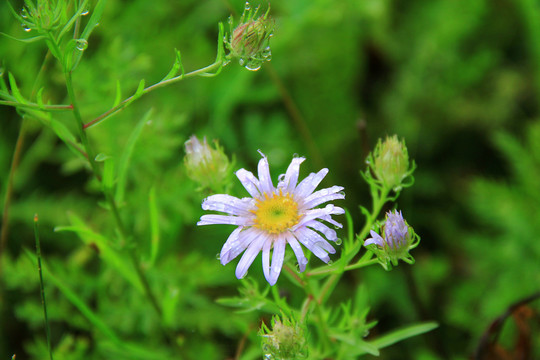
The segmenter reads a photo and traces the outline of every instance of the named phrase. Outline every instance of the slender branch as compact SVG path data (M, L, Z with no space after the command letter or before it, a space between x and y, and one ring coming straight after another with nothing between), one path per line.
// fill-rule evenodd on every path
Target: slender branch
M154 90L182 80L186 78L197 76L213 76L212 71L218 71L223 65L223 60L219 60L214 63L206 67L193 71L189 73L180 75L167 80L161 81L146 88L139 93L137 93L125 99L121 103L107 111L93 120L83 125L83 129L86 129L99 123L127 107L132 101Z
M4 105L9 106L21 108L26 108L42 110L53 111L68 111L73 110L73 105L46 105L44 104L42 105L34 103L21 103L16 101L12 101L0 100L0 105Z

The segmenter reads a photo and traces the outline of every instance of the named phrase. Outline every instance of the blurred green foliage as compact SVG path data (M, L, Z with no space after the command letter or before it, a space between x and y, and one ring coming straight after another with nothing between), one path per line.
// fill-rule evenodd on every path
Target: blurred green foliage
M328 182L346 186L346 203L359 229L363 220L357 206L369 204L368 190L359 177L366 155L378 138L393 133L406 140L410 157L417 162L416 185L403 195L398 205L423 241L415 251L416 266L402 265L390 274L377 267L349 274L336 290L333 301L353 297L359 280L365 280L372 316L380 320L374 333L419 320L437 320L442 326L431 334L385 349L381 359L465 359L474 351L485 328L513 303L540 289L539 192L540 7L533 0L408 0L365 0L359 1L295 0L273 2L270 8L277 25L271 42L273 59L258 72L250 72L232 62L215 79L189 79L146 95L112 118L86 130L95 149L118 162L139 123L142 127L130 157L121 214L144 261L145 270L164 310L165 326L179 331L175 340L183 345L182 359L233 359L238 351L242 360L260 358L256 313L235 313L215 300L237 295L233 266L222 267L215 258L231 229L196 228L202 197L182 168L183 144L192 134L218 139L227 152L235 155L239 166L254 169L260 148L271 159L273 175L282 173L294 152L308 157L303 173L330 167ZM32 215L39 213L44 261L50 275L62 282L62 288L44 277L56 359L168 359L172 356L158 319L125 270L121 259L107 259L107 245L99 237L116 238L108 211L96 205L104 200L84 164L52 132L33 119L23 120L11 107L1 106L0 113L0 188L4 200L16 139L22 126L26 133L9 208L9 238L1 258L0 358L47 358L47 353L37 271L23 249L33 249ZM243 1L109 1L73 78L84 121L91 121L113 105L118 83L124 97L134 93L140 80L156 83L168 72L179 48L187 72L213 63L219 22L243 9ZM13 73L22 92L29 95L47 50L43 42L23 44L2 36L0 43L0 57L3 70ZM68 104L61 69L51 61L43 73L44 98L54 103ZM6 2L0 3L0 32L21 38L30 36L11 15ZM104 322L111 332L104 332L68 299L71 292ZM152 211L158 211L160 246L154 263L151 259ZM292 302L298 301L299 290L283 279L280 288ZM73 119L66 112L58 118L74 132ZM538 327L533 339L536 355L540 354ZM258 265L253 267L254 278L263 279ZM53 231L58 226L71 226L73 231ZM15 9L21 9L23 1L11 1ZM237 183L234 195L245 195Z

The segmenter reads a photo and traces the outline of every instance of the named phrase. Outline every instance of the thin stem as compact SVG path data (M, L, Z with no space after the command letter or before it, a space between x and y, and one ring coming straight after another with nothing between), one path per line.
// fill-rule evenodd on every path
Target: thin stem
M363 241L379 214L384 204L386 203L388 194L391 189L384 188L379 191L374 191L372 195L373 201L373 207L369 217L366 220L364 226L357 237L357 241ZM333 273L326 281L323 287L317 302L324 303L329 297L333 289L341 277L348 265L346 265L341 271ZM360 266L359 264L367 263L371 261L372 253L368 251L359 261L356 265ZM353 259L358 252L360 251L361 247L358 247L358 251L349 258Z
M53 360L51 341L50 331L50 327L48 318L45 295L43 278L42 274L41 255L40 241L39 237L38 216L36 213L34 216L34 230L36 246L36 251L40 284L41 297L45 323L47 343L50 360Z
M9 212L13 191L13 187L14 175L19 164L22 153L22 150L26 133L26 121L23 119L19 132L13 156L9 173L7 187L5 195L4 202L2 220L2 226L0 238L0 254L2 254L5 247L7 243L9 224ZM2 273L0 265L0 275Z
M88 156L88 161L90 162L92 170L97 179L101 182L101 172L96 162L85 131L83 126L84 124L77 103L72 84L71 72L65 72L66 86L70 100L73 106L73 113L76 120L81 142ZM143 285L145 294L152 306L161 321L163 312L155 296L152 291L147 278L141 267L136 255L135 251L132 247L129 252L138 277ZM125 226L121 218L113 196L108 191L104 189L104 194L112 212L116 225L121 237L121 244L125 245L129 237ZM168 338L173 341L174 337L169 332L164 329Z
M66 86L67 90L73 109L73 114L76 120L76 125L82 145L83 145L93 172L99 181L101 178L101 173L99 168L96 163L94 153L91 147L87 136L83 126L84 124L77 103L72 83L72 78L70 72L65 72Z
M95 125L127 107L132 101L154 90L180 81L186 78L197 76L212 76L215 74L209 74L213 71L218 70L223 66L223 61L219 60L209 66L193 71L189 73L180 75L167 80L161 81L146 88L139 93L137 93L129 97L116 106L107 111L93 120L83 125L83 129L85 129Z
M361 258L357 263L345 266L343 270L344 272L372 265L377 263L377 259L369 259L367 260L363 258ZM334 272L337 269L334 267L325 266L327 267L317 269L312 271L308 273L308 276L313 276L326 274Z
M314 303L315 309L317 316L319 325L317 328L319 335L319 339L322 343L323 347L323 352L328 350L330 347L330 341L328 327L321 305L321 303L317 300L312 287L309 280L307 278L304 284L306 284L304 288L308 298L312 298L315 299Z
M44 104L42 105L34 103L22 103L15 101L0 100L0 105L5 105L20 108L26 108L42 110L53 111L68 111L73 110L73 105L46 105Z

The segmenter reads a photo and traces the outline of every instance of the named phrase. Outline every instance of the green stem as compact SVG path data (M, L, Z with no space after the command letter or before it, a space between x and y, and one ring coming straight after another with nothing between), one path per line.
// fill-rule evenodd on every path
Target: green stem
M72 83L72 78L70 72L65 72L66 86L68 94L71 104L73 108L73 114L76 121L76 125L82 145L83 145L93 172L100 182L101 180L101 172L95 160L95 156L93 151L90 145L88 138L84 129L84 123L81 116L74 91Z
M0 105L5 105L20 108L28 108L41 110L56 111L66 111L73 110L73 105L46 105L44 104L42 105L34 103L21 103L17 101L14 101L0 100Z
M386 202L390 189L384 188L379 191L374 191L372 195L372 210L363 227L357 237L357 241L362 241L367 235L373 224L377 218L383 206ZM334 273L327 279L317 300L318 303L324 303L328 298L347 267L352 265L348 264L339 271ZM354 266L362 267L371 264L371 259L372 253L368 250ZM362 246L359 246L355 253L349 258L352 260L360 250Z
M88 156L88 161L90 162L92 170L97 179L101 182L101 173L96 161L84 128L84 124L77 103L72 84L71 72L66 72L65 75L68 94L73 107L73 113L77 123L77 126L81 142ZM152 306L161 321L163 312L155 296L152 291L147 278L141 267L136 255L134 248L131 248L129 252L138 277L143 285L145 294ZM104 194L112 212L116 225L121 237L121 244L125 245L129 237L125 226L121 218L113 196L104 188ZM172 340L175 338L165 330L166 335Z
M327 351L330 347L329 329L322 309L321 302L317 300L317 297L314 292L309 279L306 279L304 288L308 299L310 298L314 299L309 303L314 302L314 305L318 321L319 326L316 327L323 347L323 353Z
M50 360L53 360L51 341L50 331L50 327L48 318L45 295L43 278L42 274L41 253L39 234L38 221L38 216L36 213L34 216L34 229L36 248L37 261L38 265L38 269L40 281L40 288L42 304L44 315L47 343Z
M189 73L180 75L167 80L161 81L146 88L141 93L137 93L129 97L116 106L89 122L83 125L84 129L88 128L97 124L127 107L133 100L159 88L178 82L186 78L197 76L213 76L212 71L218 71L223 65L223 60L219 60L214 63L206 67L193 71Z

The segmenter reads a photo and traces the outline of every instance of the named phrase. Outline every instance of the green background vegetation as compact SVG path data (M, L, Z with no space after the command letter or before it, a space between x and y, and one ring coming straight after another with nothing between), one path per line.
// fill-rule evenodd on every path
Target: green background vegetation
M418 262L412 267L404 263L390 273L377 266L349 273L333 295L335 302L354 295L357 283L364 282L371 307L370 317L380 321L373 334L417 321L436 320L441 326L427 335L405 341L382 351L382 359L464 359L473 353L489 324L512 304L540 290L540 5L533 0L345 0L289 0L270 3L277 26L271 42L273 59L257 72L249 72L233 61L215 78L189 79L146 95L121 113L87 131L95 150L119 158L139 121L146 120L132 155L122 213L143 254L147 253L151 236L149 194L154 187L160 226L160 249L154 265L148 265L148 276L163 305L165 323L178 330L187 359L232 359L245 336L244 359L259 358L257 332L259 313L237 314L215 299L238 294L233 263L223 268L215 258L231 229L225 226L196 228L203 196L183 170L184 143L192 134L218 140L240 167L255 170L260 150L268 155L274 180L284 171L294 153L308 157L301 174L328 167L331 171L323 186L343 185L347 195L344 205L352 214L357 231L363 222L358 205L370 205L368 188L359 175L366 156L379 137L395 134L404 139L417 166L415 186L404 191L397 205L423 241L413 254ZM47 358L37 273L23 250L34 248L33 215L39 213L43 256L53 274L82 298L124 340L138 347L131 354L119 353L113 341L89 323L58 288L45 278L55 359L104 358L170 358L154 313L138 289L114 269L105 265L96 250L96 236L89 233L85 241L70 231L53 232L55 227L79 222L93 233L115 237L109 213L97 204L103 200L87 169L51 131L29 118L20 163L15 175L8 241L1 256L0 358ZM91 120L112 106L118 81L125 96L134 92L141 78L148 84L161 80L174 61L174 47L181 51L186 72L211 64L215 57L218 22L243 9L243 1L154 0L110 1L73 78L85 121ZM22 44L2 36L0 43L1 66L14 75L23 93L29 93L46 51L44 43ZM0 192L4 200L10 168L22 120L14 109L0 106ZM45 93L52 103L68 103L61 70L53 66L46 70ZM0 31L18 37L28 37L3 1L0 5ZM298 290L282 276L279 287L294 302ZM499 341L512 350L515 335L508 326ZM264 285L259 259L249 273ZM538 321L530 336L540 357ZM70 113L59 115L71 127ZM235 184L236 195L244 195L239 184ZM309 266L321 265L313 257ZM538 301L530 306L538 312Z

